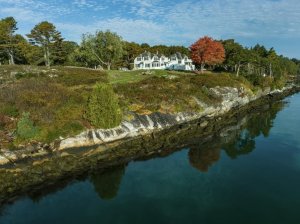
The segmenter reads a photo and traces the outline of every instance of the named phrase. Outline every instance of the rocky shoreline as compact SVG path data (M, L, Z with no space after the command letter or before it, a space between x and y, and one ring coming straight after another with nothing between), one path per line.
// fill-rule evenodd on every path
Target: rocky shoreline
M291 86L280 90L271 91L269 90L262 91L255 94L250 94L242 89L231 88L227 87L222 88L220 87L210 89L211 93L222 97L223 101L218 106L212 107L204 107L203 111L199 113L182 113L174 115L155 113L148 115L135 115L133 120L123 122L119 127L108 130L88 130L82 133L77 136L59 140L49 145L37 143L26 146L22 149L16 151L2 150L0 156L0 203L17 195L55 183L63 178L76 176L88 171L122 163L130 161L141 157L150 156L157 153L162 154L167 152L166 148L173 149L174 147L179 149L183 145L185 140L191 136L196 135L200 137L204 143L210 139L217 132L225 128L225 127L238 125L238 117L248 113L262 105L278 100L295 93L299 91L299 87Z

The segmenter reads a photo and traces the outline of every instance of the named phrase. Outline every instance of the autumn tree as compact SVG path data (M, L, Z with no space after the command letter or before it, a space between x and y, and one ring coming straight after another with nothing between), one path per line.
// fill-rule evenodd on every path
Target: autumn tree
M36 45L42 47L44 55L44 59L46 67L50 67L51 63L51 60L55 54L50 54L55 52L56 46L60 45L63 39L60 32L56 30L56 28L53 24L46 21L44 21L38 24L32 29L30 34L27 34L27 36L31 44Z
M222 43L218 42L207 36L201 38L193 44L190 47L191 53L191 57L193 61L195 64L199 64L201 67L201 72L203 72L205 65L213 65L220 64L224 61L225 57L225 51L223 46Z

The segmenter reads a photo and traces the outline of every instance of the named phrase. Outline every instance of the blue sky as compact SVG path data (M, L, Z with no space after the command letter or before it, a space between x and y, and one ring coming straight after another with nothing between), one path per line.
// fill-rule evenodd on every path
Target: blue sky
M46 1L34 0L0 0L0 17L13 16L18 20L19 33L24 34L29 33L35 24L45 20L52 22L67 40L71 40L79 42L83 33L109 29L116 32L126 40L141 43L175 45L189 46L200 37L208 35L216 39L224 39L233 38L247 47L260 43L269 48L274 47L279 54L300 58L300 0L294 0L97 0L50 0Z

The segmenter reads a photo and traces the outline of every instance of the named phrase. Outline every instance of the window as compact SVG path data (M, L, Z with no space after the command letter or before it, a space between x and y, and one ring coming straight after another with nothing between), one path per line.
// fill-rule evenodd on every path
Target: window
M145 68L150 68L150 64L145 64Z
M144 57L144 60L149 60L149 57Z
M156 56L155 55L154 60L158 60L160 59Z
M172 61L176 61L176 57L172 57L171 59Z
M138 56L137 61L141 61L141 58L139 57Z
M159 67L159 63L157 62L153 62L152 65L152 67Z

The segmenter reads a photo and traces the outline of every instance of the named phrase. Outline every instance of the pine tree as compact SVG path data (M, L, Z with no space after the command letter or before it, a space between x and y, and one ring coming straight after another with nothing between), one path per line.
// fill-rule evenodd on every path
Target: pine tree
M45 21L38 24L32 29L30 34L27 34L27 38L28 37L30 42L34 45L38 45L39 46L43 49L45 65L50 68L51 62L52 59L55 58L55 47L59 46L60 42L62 42L63 39L60 32L56 30L56 28L53 24L46 21Z

